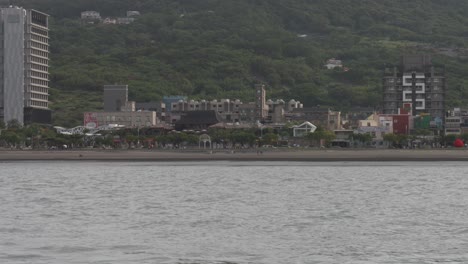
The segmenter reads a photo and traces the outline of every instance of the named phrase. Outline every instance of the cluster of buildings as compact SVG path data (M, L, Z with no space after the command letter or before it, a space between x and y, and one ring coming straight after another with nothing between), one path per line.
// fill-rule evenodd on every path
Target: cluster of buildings
M99 12L95 11L84 11L82 12L81 13L81 21L86 24L100 24L98 23L107 24L130 24L134 22L136 18L136 17L140 16L140 12L138 11L127 11L126 13L126 17L115 17L117 18L110 17L102 18Z
M447 112L445 103L447 86L444 68L436 67L432 64L430 56L422 55L403 56L400 64L386 69L383 76L382 107L379 112L374 109L352 109L345 114L329 108L315 107L305 107L299 100L267 99L267 93L264 85L255 85L252 102L243 102L239 99L193 100L183 96L166 96L159 102L139 102L129 101L127 85L104 85L103 111L84 113L84 126L91 128L114 124L127 127L156 127L181 130L202 130L213 126L229 128L255 127L281 127L288 123L306 124L305 130L319 126L339 134L354 133L369 133L377 140L382 139L385 134L410 134L419 131L429 131L431 135L468 133L468 111L458 108ZM49 106L49 16L39 11L10 6L0 9L0 22L2 30L0 34L0 66L2 70L0 77L0 121L18 120L21 124L40 123L51 123L51 113ZM81 18L86 21L102 21L99 13L92 11L84 11ZM329 68L342 67L341 61L332 59L327 62ZM127 18L133 18L140 14L136 11L127 11Z
M468 112L457 108L446 113L445 104L446 81L444 70L433 65L429 56L423 55L403 56L400 65L386 69L383 78L383 102L381 112L374 109L352 109L345 113L328 108L314 107L304 107L302 103L293 99L289 100L267 100L265 85L256 85L253 101L245 103L240 100L223 99L219 100L191 100L183 96L164 97L162 102L141 103L128 101L128 85L104 86L104 112L85 113L85 126L97 123L101 125L116 124L128 126L157 126L180 130L202 130L211 127L237 128L257 126L279 128L291 122L306 124L304 129L320 127L333 131L338 135L337 144L347 146L350 134L370 134L375 142L382 141L385 134L416 134L420 133L432 135L451 134L460 134L468 131ZM96 119L89 119L93 115Z
M94 128L99 126L116 124L128 127L157 127L180 130L203 130L213 126L228 128L242 128L256 126L279 128L290 122L295 121L299 123L307 121L330 130L341 130L341 112L332 110L328 108L305 108L301 102L293 99L286 101L281 99L277 100L266 100L266 90L264 85L256 85L254 102L245 103L240 100L221 99L217 100L189 100L184 96L174 96L164 97L161 102L136 102L128 100L128 85L104 85L104 108L102 112L88 112L84 114L84 126Z

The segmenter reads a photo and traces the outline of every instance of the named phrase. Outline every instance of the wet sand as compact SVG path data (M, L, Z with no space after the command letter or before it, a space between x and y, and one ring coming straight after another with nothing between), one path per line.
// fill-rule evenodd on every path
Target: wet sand
M176 162L191 161L312 161L322 162L333 161L425 161L429 162L440 161L468 161L468 150L464 149L411 150L397 150L385 149L381 150L328 149L324 150L263 150L263 154L255 151L235 151L234 153L225 150L201 151L178 151L144 150L70 150L64 151L60 150L46 151L18 150L0 150L0 161L102 161L160 161L168 162L172 161Z

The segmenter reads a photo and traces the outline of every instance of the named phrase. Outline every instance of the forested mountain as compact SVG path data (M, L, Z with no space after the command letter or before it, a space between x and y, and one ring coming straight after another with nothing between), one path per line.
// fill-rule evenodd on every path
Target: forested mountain
M449 83L449 105L468 105L468 53L466 41L468 37L468 1L460 0L210 0L0 0L3 5L11 3L28 8L34 8L51 15L51 81L53 106L57 123L68 127L81 122L81 112L101 108L102 85L115 83L130 84L130 99L140 101L159 100L162 96L183 94L193 98L239 98L245 101L253 100L253 84L261 81L268 85L268 98L298 99L308 106L331 106L344 111L352 106L373 107L380 105L382 72L386 65L398 64L400 54L422 52L433 54L435 64L445 65ZM104 17L125 16L126 10L138 10L142 15L131 25L84 25L79 21L80 11L96 10ZM328 58L340 58L349 70L326 70L323 66Z

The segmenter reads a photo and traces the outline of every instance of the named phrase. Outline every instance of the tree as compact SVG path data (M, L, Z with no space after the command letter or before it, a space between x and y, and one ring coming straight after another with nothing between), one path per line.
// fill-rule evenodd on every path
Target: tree
M448 146L452 146L455 141L459 136L460 135L455 135L451 134L449 135L445 135L440 138L440 141L441 145Z
M9 146L14 147L16 148L23 140L22 136L14 131L10 130L6 130L1 132L3 133L0 135L0 139L4 140Z
M263 134L262 143L262 144L269 145L277 145L278 139L278 135L273 133L268 133L264 135Z
M336 136L332 131L326 130L321 127L318 127L315 132L308 133L306 136L306 138L310 140L312 142L320 144L321 147L323 141L324 145L327 145L336 138Z
M396 148L403 148L404 145L406 145L408 138L408 136L403 134L398 134L388 133L390 134L385 134L383 138L384 140L385 141L390 143L390 145Z
M10 129L20 129L22 128L22 124L16 119L12 119L7 122L7 128Z
M369 145L367 144L371 143L373 138L371 134L367 133L357 133L359 134L355 134L351 135L351 139L354 141L359 142L364 145Z

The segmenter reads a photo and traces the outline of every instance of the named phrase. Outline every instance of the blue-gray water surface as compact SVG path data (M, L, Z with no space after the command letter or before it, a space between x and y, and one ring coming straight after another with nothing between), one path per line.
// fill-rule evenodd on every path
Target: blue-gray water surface
M335 163L247 162L159 163L44 162L0 162L0 263L91 263L234 264L257 263L265 264L286 263L468 263L468 164L458 163Z

